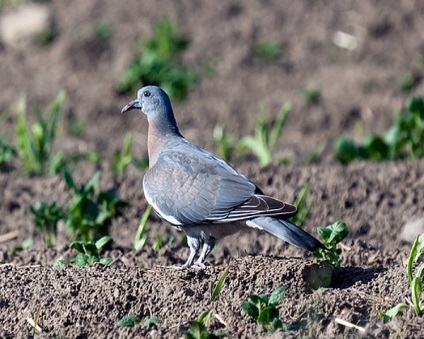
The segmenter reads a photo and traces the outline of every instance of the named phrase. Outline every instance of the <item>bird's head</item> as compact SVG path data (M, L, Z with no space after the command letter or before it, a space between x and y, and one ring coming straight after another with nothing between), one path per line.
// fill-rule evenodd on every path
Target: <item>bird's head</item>
M150 125L157 130L161 130L166 133L170 131L179 134L178 128L176 122L169 97L166 92L159 87L155 86L146 86L138 90L136 99L130 102L122 108L121 113L124 113L131 110L141 110L147 117Z
M136 99L129 102L126 106L122 108L121 113L124 113L130 110L134 110L135 109L140 110L149 117L152 117L160 112L172 109L168 95L159 87L155 86L147 86L138 90Z

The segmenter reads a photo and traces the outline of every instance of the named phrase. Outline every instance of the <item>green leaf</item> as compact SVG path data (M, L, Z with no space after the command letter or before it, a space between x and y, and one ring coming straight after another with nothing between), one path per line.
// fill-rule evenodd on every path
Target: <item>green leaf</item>
M153 326L158 326L160 322L160 319L156 317L153 317L146 319L143 325L145 328L149 328Z
M142 238L134 242L134 249L137 251L143 248L145 245L147 241L147 235L144 235Z
M134 241L134 247L137 251L143 248L147 240L147 234L146 236L147 231L146 227L148 219L152 210L152 208L149 204L146 209L141 218L140 223L138 227Z
M358 157L358 152L357 148L352 140L344 138L338 138L335 143L334 146L336 150L336 159L343 164L347 164L351 163L354 159Z
M87 183L85 191L91 190L96 191L99 185L99 179L101 175L101 172L99 171L97 171L92 177L88 183Z
M374 135L369 138L365 140L364 145L367 148L371 158L373 159L380 160L388 160L389 158L389 153L390 149L388 145L386 143L383 138L377 135Z
M278 303L284 294L286 290L286 287L282 286L280 287L279 287L273 291L269 298L268 304L273 306L278 304Z
M229 266L226 267L226 268L220 275L217 282L211 285L211 300L214 301L218 300L219 296L224 285L229 272Z
M102 257L104 258L100 258L99 262L103 265L106 266L108 265L113 261L112 258L108 257Z
M262 304L266 305L267 303L268 305L268 296L264 294L257 295L253 294L250 294L249 297L253 303L257 305L258 306Z
M80 253L84 253L83 242L79 241L75 241L70 244L70 248L75 250L79 252Z
M424 250L424 234L421 234L421 235L417 237L412 246L408 260L407 266L407 270L408 280L411 285L413 278L413 267L414 265L417 261L419 257L423 254Z
M249 302L245 301L243 301L241 307L244 312L255 320L257 320L259 317L259 312L257 307L253 304Z
M76 189L76 187L73 179L71 174L70 173L65 171L64 174L64 178L66 183L68 187L71 191L75 191Z
M103 237L97 240L95 244L95 245L97 249L101 249L103 247L113 239L109 236L103 236Z
M82 267L88 264L89 263L88 256L86 254L82 253L78 253L76 257L74 258L74 262L76 266L81 267Z
M418 316L421 316L423 310L421 308L421 295L422 287L421 278L417 277L412 278L411 287L411 297L415 312Z
M204 332L206 332L207 331L205 326L204 325L204 324L197 322L192 322L190 329L186 333L186 337L188 338L203 339L204 337Z
M412 97L407 104L408 110L416 115L421 119L424 120L424 98L422 97Z
M210 322L212 314L213 314L213 310L211 309L210 309L203 311L199 316L197 322L204 324L208 324Z
M126 316L116 322L115 326L118 327L133 327L140 323L141 321L141 319L139 317L135 316Z
M54 269L58 269L63 268L67 266L68 266L69 262L66 260L63 259L56 261L53 266Z
M407 304L403 303L402 303L397 304L397 305L385 312L383 312L379 311L378 314L381 320L383 320L384 323L392 319L400 313L405 309L408 309L409 307Z

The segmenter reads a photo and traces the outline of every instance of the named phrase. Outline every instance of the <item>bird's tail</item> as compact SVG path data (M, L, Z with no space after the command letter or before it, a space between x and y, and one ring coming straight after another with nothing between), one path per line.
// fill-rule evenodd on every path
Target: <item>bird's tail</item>
M275 217L258 217L247 221L246 224L251 227L258 228L264 230L281 239L288 242L293 245L309 251L313 251L318 248L326 248L323 244L311 235L294 224L287 220L274 218Z

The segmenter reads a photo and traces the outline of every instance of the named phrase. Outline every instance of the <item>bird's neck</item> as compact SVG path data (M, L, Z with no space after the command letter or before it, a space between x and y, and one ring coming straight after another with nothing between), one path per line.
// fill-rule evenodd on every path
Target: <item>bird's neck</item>
M151 167L157 162L159 154L163 151L169 149L172 144L183 138L179 131L177 126L171 123L167 124L163 122L159 124L156 124L156 121L149 122L148 137L148 147L149 163L149 167Z

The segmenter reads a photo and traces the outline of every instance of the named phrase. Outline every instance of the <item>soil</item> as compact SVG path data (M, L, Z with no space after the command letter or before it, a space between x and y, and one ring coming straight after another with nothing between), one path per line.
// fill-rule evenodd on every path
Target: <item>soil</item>
M103 156L101 188L106 189L114 185L108 162L113 151L120 148L125 132L133 132L133 152L139 157L147 152L146 139L147 123L144 116L133 113L121 117L120 110L135 94L120 96L115 90L117 81L137 51L139 41L150 36L155 18L166 16L178 22L178 28L192 39L183 60L203 75L187 101L173 105L182 134L195 143L214 152L213 129L218 123L237 138L253 133L259 106L264 104L266 117L272 119L286 100L294 106L274 153L275 164L261 167L253 155L233 159L231 163L267 193L292 203L306 182L311 183L309 196L314 202L304 228L316 236L316 227L342 219L348 224L349 236L343 243L342 266L334 270L330 288L311 288L311 272L318 263L312 256L269 235L252 230L223 239L208 258L206 270L174 270L168 266L184 263L189 250L182 242L182 235L153 215L149 219L149 241L141 251L134 251L132 243L141 216L147 206L141 184L144 172L132 166L117 187L120 196L130 203L123 216L114 221L111 231L113 244L104 254L114 259L106 268L100 264L54 269L53 264L59 259L70 255L69 242L61 225L55 249L46 248L27 207L39 200L64 205L71 199L62 176L28 176L23 174L18 160L9 172L0 174L0 236L18 230L16 238L0 243L0 338L32 337L32 326L27 322L40 310L38 337L161 337L180 338L202 311L213 308L215 316L207 328L222 331L232 338L271 337L383 337L419 338L424 336L424 322L411 308L388 323L382 323L377 314L411 297L404 264L409 254L411 239L405 241L402 233L407 222L424 216L424 160L385 163L361 162L342 167L334 160L333 141L342 135L360 139L372 132L381 133L391 125L392 117L410 94L423 94L424 2L410 0L377 2L351 1L229 1L218 6L213 2L127 1L123 4L111 0L75 1L71 4L61 1L48 2L59 33L58 38L45 48L32 44L14 48L3 44L0 51L0 133L14 142L18 97L25 92L30 113L37 107L44 107L64 88L67 94L56 148L69 153L88 150L99 152ZM300 326L296 330L271 334L243 313L240 305L252 293L269 293L279 286L287 286L287 291L279 305L281 321ZM263 40L276 41L285 47L275 60L264 60L252 54L252 45ZM127 314L142 318L158 317L161 323L148 329L141 324L131 328L116 328L115 323ZM354 50L340 48L332 42L337 30L356 36L358 45ZM219 299L211 302L210 286L229 265L229 274ZM101 42L93 33L95 25L102 21L111 24L112 35ZM82 163L73 174L83 184L93 175L94 166ZM318 89L322 95L317 105L306 105L302 94L305 89ZM401 91L399 81L409 71L416 81L410 92ZM74 137L67 127L76 119L83 124L85 132L81 138ZM172 242L157 252L152 249L153 238L159 234ZM337 317L364 328L366 333L336 323ZM32 248L18 252L13 249L30 237L33 241ZM306 162L312 152L319 152L312 163ZM284 157L290 165L278 165ZM204 70L213 65L213 75Z

